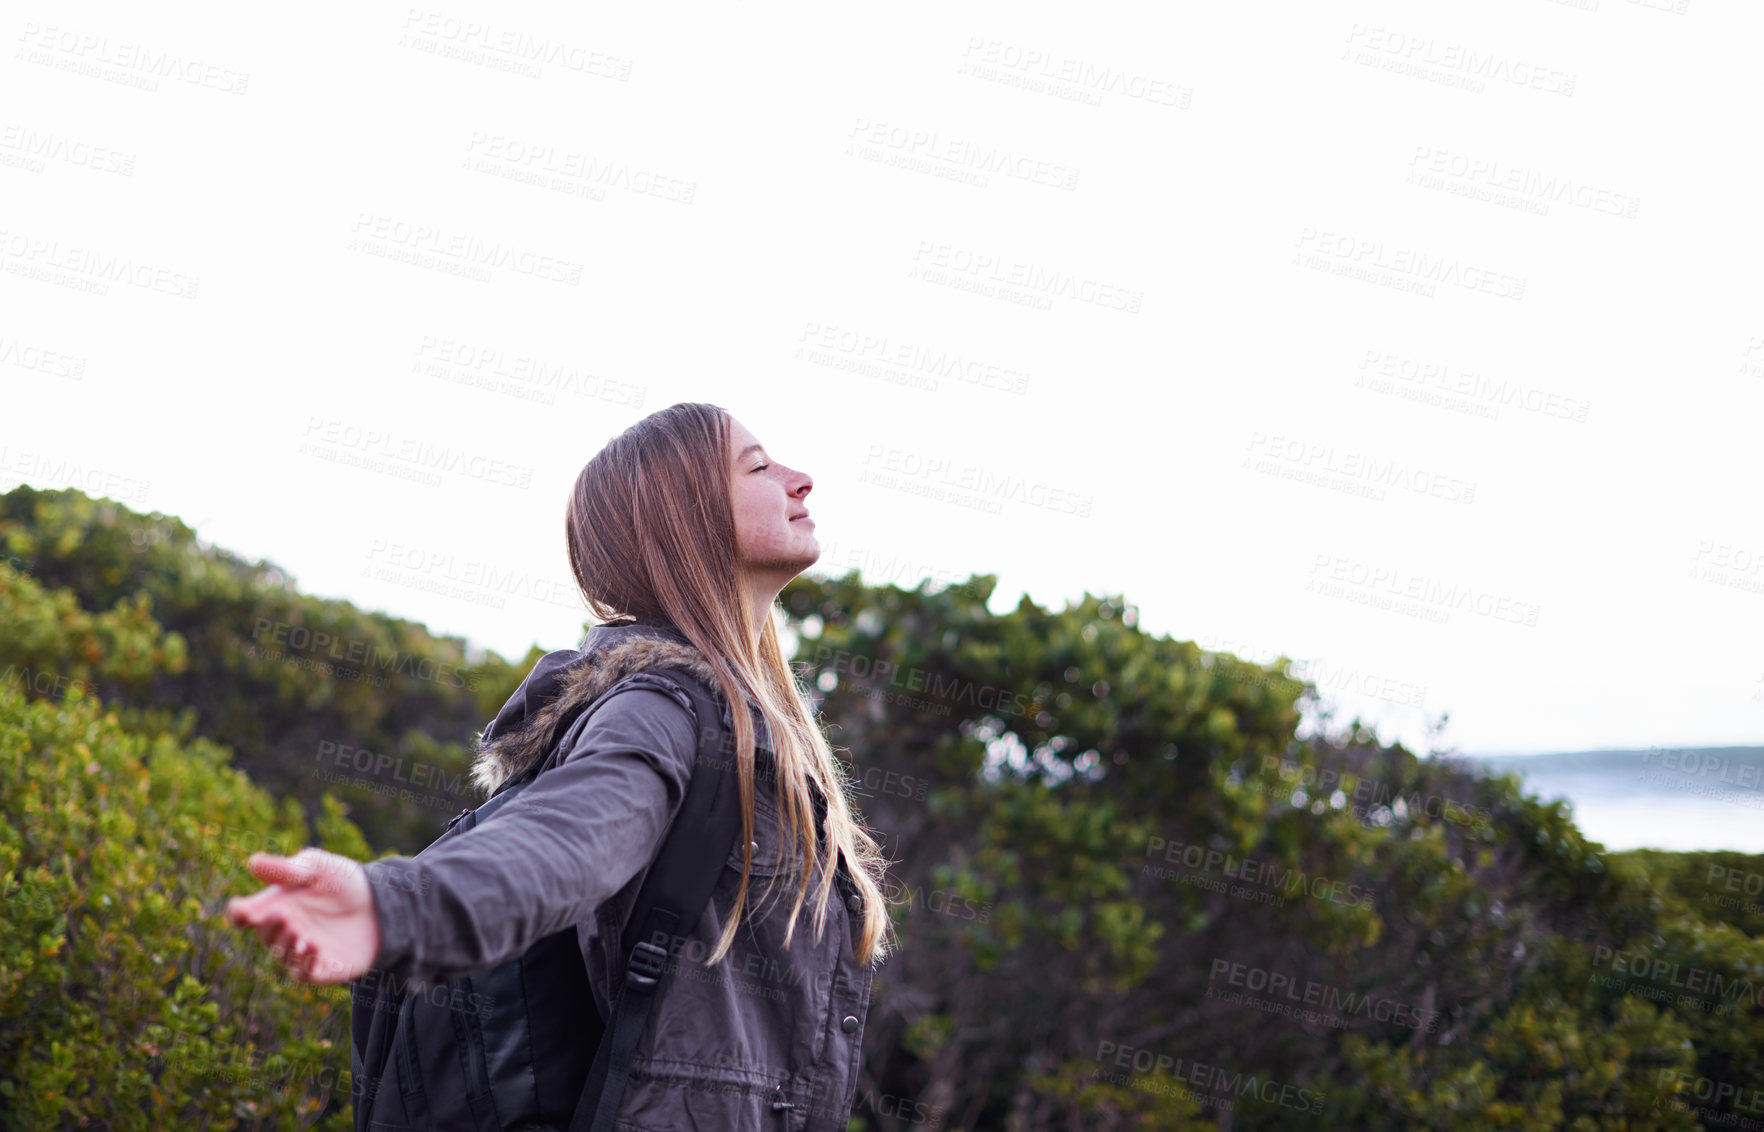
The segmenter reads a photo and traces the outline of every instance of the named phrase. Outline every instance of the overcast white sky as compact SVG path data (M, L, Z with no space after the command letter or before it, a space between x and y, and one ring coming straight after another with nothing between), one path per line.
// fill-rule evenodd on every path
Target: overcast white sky
M1422 750L1427 720L1450 711L1444 739L1474 753L1758 742L1764 731L1764 545L1757 466L1764 376L1756 108L1764 103L1761 10L1728 0L1490 0L1473 4L786 6L743 2L688 9L529 4L321 4L292 9L29 2L9 9L0 81L0 484L76 485L185 518L209 541L286 566L303 590L406 616L510 655L575 644L585 615L570 590L561 516L572 477L606 440L646 413L686 399L728 406L783 461L810 471L824 568L902 582L997 572L996 609L1118 592L1139 606L1144 627L1258 659L1297 658L1337 702Z

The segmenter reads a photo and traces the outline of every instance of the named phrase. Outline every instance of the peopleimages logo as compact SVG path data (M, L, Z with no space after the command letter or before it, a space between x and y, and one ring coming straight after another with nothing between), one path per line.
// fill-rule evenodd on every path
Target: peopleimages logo
M109 36L27 21L17 40L24 45L18 58L152 91L158 90L158 82L152 76L216 90L222 93L245 95L251 75L168 50L163 51L125 40L112 44Z
M997 503L1019 502L1057 512L1088 518L1094 501L1094 494L1082 494L1067 488L974 464L903 448L872 444L866 449L864 474L883 473L877 480L893 487L897 475L904 484L917 481L936 486L948 485L970 491Z
M1374 778L1356 775L1334 768L1288 760L1275 755L1264 755L1262 762L1262 774L1277 774L1282 784L1293 784L1319 796L1326 796L1339 789L1360 808L1382 806L1401 807L1407 815L1424 814L1429 817L1475 828L1481 828L1492 824L1495 816L1491 810L1452 798L1430 793L1426 794Z
M107 295L109 282L120 283L165 294L175 298L196 299L201 278L145 262L138 262L124 254L111 254L89 247L71 245L64 247L60 241L7 230L0 232L0 270L94 294Z
M1481 91L1483 80L1492 80L1568 97L1574 93L1578 75L1543 66L1529 60L1515 59L1499 51L1484 51L1462 44L1440 42L1431 37L1355 22L1345 40L1365 56L1355 60L1364 63L1383 57L1388 61L1403 63L1417 75L1435 74L1474 83L1469 89Z
M1068 190L1076 189L1081 170L998 147L959 137L945 137L938 131L877 122L859 116L848 135L847 153L873 160L897 156L911 162L935 163L952 171L1001 174L1018 180Z
M403 756L336 742L328 739L319 741L314 761L323 764L328 758L335 767L354 770L369 777L388 777L395 782L459 796L467 794L472 784L463 770L449 775L445 768L421 762L410 762Z
M839 673L849 673L861 679L887 683L895 687L905 686L909 691L924 691L928 696L947 702L963 702L980 709L999 712L1002 716L1024 714L1028 701L1022 694L910 666L905 669L891 661L878 659L825 645L817 645L808 664L809 668Z
M1711 778L1717 783L1747 790L1757 790L1764 786L1764 767L1757 763L1737 761L1718 751L1704 751L1651 747L1644 753L1641 761L1645 767L1657 759L1659 767L1677 770L1684 775Z
M1603 943L1594 947L1594 964L1650 983L1660 994L1648 997L1683 1000L1676 992L1710 1001L1764 1006L1764 987L1741 975L1682 963L1636 951L1621 951ZM1631 993L1644 994L1639 988L1632 988Z
M1380 998L1280 972L1215 957L1211 962L1206 997L1241 1003L1270 1012L1317 1021L1342 1028L1349 1017L1357 1016L1430 1032L1438 1029L1440 1011L1420 1008L1392 999ZM1215 984L1242 988L1256 996L1264 993L1273 997L1265 999L1227 992Z
M1732 1112L1747 1112L1764 1114L1764 1089L1755 1084L1739 1085L1681 1071L1671 1067L1662 1067L1658 1072L1657 1085L1672 1087L1675 1102L1689 1097L1712 1109L1728 1109L1732 1111L1719 1121L1712 1119L1710 1123L1735 1124ZM1743 1120L1738 1127L1761 1127L1758 1121Z
M931 282L945 282L950 272L956 277L995 283L1007 288L1020 288L1023 296L1038 299L1046 310L1052 298L1073 298L1077 301L1135 314L1140 312L1145 293L1066 271L1050 270L1026 261L1009 260L989 252L976 252L944 242L920 239L914 258L915 266L926 274L919 276Z
M385 980L393 1001L406 997L452 1011L475 1014L482 1018L490 1018L496 1000L493 996L463 991L445 982L431 983L378 970L370 970L357 980L365 998L371 998L381 980Z
M1191 871L1222 873L1225 877L1288 895L1302 893L1317 899L1339 904L1373 907L1373 890L1321 875L1309 876L1301 869L1272 862L1240 857L1220 850L1154 836L1148 839L1145 857L1150 858L1161 850L1164 862L1180 865Z
M1253 1095L1265 1102L1304 1112L1321 1112L1325 1097L1323 1091L1298 1088L1255 1073L1231 1072L1218 1066L1154 1052L1154 1050L1100 1040L1096 1057L1097 1062L1142 1074L1159 1075L1167 1073L1177 1080L1209 1093L1241 1097Z
M308 653L333 661L365 665L368 671L379 676L395 674L426 681L444 682L457 689L476 691L478 684L478 675L433 659L395 649L384 650L376 643L360 639L340 638L327 631L258 617L252 633L253 642L270 641L291 652Z
M1427 286L1426 294L1432 294L1431 284L1442 283L1503 298L1522 300L1529 280L1450 256L1399 246L1387 247L1385 241L1305 227L1296 243L1295 263L1301 254L1308 254L1307 266L1326 266L1332 263L1408 277L1408 282Z

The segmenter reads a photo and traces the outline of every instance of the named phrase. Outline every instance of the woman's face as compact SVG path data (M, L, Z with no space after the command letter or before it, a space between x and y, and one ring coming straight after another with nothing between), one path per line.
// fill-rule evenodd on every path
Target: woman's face
M807 518L806 496L813 486L812 478L771 458L757 439L738 420L730 417L732 501L737 539L737 566L766 581L776 581L779 588L818 560L820 553L812 519Z

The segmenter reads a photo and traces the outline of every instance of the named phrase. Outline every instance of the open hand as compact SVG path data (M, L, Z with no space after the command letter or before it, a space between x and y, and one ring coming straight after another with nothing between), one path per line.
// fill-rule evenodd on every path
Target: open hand
M371 890L364 867L354 860L310 846L291 857L255 852L247 860L252 875L270 886L250 896L230 899L225 907L230 922L239 927L253 927L296 981L325 985L353 981L370 970L381 941Z

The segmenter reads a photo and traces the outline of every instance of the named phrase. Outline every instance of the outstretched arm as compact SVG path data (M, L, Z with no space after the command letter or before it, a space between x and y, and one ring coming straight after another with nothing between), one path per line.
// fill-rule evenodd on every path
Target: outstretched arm
M234 924L254 927L300 980L323 983L347 982L375 969L403 976L420 986L450 975L491 967L520 954L535 941L586 918L650 863L684 797L696 751L694 727L684 708L664 692L633 686L600 703L563 763L545 772L485 823L436 846L418 858L391 857L364 865L311 848L289 858L253 854L251 872L272 886L227 906Z

